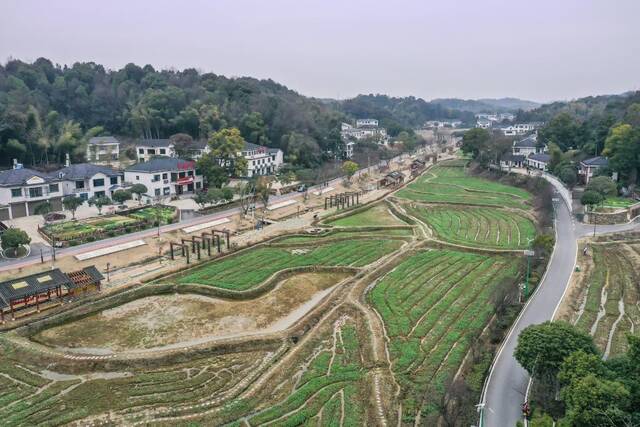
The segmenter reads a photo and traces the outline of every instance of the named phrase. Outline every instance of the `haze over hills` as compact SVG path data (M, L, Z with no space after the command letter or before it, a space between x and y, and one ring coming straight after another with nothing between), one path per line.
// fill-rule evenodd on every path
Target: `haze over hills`
M491 112L511 112L521 110L528 111L538 107L542 104L532 101L509 97L495 99L491 98L484 98L475 100L471 99L447 98L435 99L430 102L440 105L446 108L474 113Z

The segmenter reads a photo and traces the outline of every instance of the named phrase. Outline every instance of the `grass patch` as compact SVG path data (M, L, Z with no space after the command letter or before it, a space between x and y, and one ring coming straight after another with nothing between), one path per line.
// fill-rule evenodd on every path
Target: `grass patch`
M383 203L379 203L363 211L327 222L327 224L344 227L358 227L379 226L402 225L407 225L390 212L389 208Z

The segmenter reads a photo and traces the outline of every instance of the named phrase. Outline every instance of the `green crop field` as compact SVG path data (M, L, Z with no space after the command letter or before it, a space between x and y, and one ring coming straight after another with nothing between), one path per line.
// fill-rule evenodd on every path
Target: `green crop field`
M640 245L620 243L604 245L591 244L594 266L589 275L579 284L583 291L582 300L573 303L579 307L577 317L574 321L579 328L592 334L597 345L604 355L609 357L625 353L627 348L626 334L633 331L638 335L640 322L640 290L637 285L640 278Z
M607 197L602 204L605 208L627 208L635 204L640 203L640 201L631 198L615 197Z
M57 240L69 240L86 234L106 232L128 226L138 224L141 220L121 215L110 215L106 216L91 218L83 220L59 222L59 223L48 224L43 227L46 234L50 236L54 236Z
M440 205L427 206L407 204L405 207L408 213L430 226L434 231L439 239L449 242L469 246L508 249L524 249L528 247L530 242L535 236L536 229L534 223L526 216L507 210L483 207L464 207Z
M479 178L469 176L464 167L459 166L462 160L455 160L441 163L433 167L422 176L403 189L397 192L395 196L416 201L435 203L445 203L475 205L485 205L503 207L526 208L532 196L527 192L518 188Z
M363 407L355 402L361 401L362 383L366 371L362 364L363 356L361 346L354 323L348 320L341 324L336 322L333 336L327 336L320 347L315 350L305 362L303 366L296 367L299 377L289 393L283 400L270 405L265 409L230 424L231 426L260 425L297 426L301 425L324 426L360 426L365 421ZM242 410L235 410L239 415Z
M326 224L337 226L348 227L388 226L395 225L407 225L390 212L390 211L386 204L382 203L378 203L370 208L360 212L344 217L330 221Z
M319 246L315 245L306 249L302 248L260 247L217 261L213 261L189 270L175 278L177 283L195 283L235 290L244 290L249 289L259 284L275 273L286 268L316 265L329 266L345 266L362 267L398 249L404 243L399 240L381 240L361 240L341 241Z
M347 231L335 230L337 231L319 235L294 236L284 237L277 240L277 244L289 244L322 242L328 240L354 238L391 237L408 237L413 235L413 230L409 228L380 228L380 229L361 231Z
M406 259L378 283L369 294L369 299L384 321L390 341L389 348L393 371L402 389L402 417L403 423L413 423L419 411L425 416L433 410L429 407L443 392L442 383L457 371L472 342L477 338L493 313L493 308L490 302L494 288L503 278L516 278L520 262L516 258L504 257L491 257L445 250L431 250L420 252Z
M169 223L173 221L176 211L176 209L172 207L162 206L150 206L133 212L128 215L130 217L149 222L154 222L159 218L162 223Z

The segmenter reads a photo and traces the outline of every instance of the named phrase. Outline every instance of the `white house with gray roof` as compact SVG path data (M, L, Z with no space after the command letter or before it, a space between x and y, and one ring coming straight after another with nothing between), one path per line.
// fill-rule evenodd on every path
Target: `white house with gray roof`
M22 167L16 164L13 169L0 171L0 220L4 220L33 215L38 206L49 201L55 210L59 210L63 207L61 201L63 194L61 180L54 175Z
M87 162L102 162L117 161L119 158L119 142L114 136L102 136L90 138L87 145L86 158Z
M173 157L154 157L150 161L138 163L127 168L124 172L124 181L128 184L142 184L146 186L148 190L147 195L154 197L162 197L195 192L203 188L203 179L201 175L197 175L196 162Z
M274 174L283 164L283 154L282 150L275 148L270 148L248 142L245 142L241 155L247 160L247 177L270 175Z
M98 197L103 196L111 197L113 192L122 187L123 179L121 172L112 168L88 163L73 164L66 167L55 172L56 176L61 180L63 188L63 195L76 195L85 201L94 196Z
M175 157L176 155L175 145L170 139L142 139L136 145L137 161L144 162L148 161L152 158L158 156Z

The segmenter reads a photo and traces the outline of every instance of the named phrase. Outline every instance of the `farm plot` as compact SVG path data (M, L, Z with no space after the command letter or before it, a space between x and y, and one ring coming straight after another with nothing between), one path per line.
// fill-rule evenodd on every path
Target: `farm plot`
M138 299L59 326L43 330L32 338L41 343L59 348L81 348L86 352L96 348L102 355L105 350L111 352L135 349L146 349L177 344L183 346L190 343L227 337L232 335L283 330L304 315L331 291L334 285L347 278L349 273L302 273L283 280L275 289L263 296L248 301L230 301L193 294L179 294L151 296Z
M54 237L58 241L64 241L74 239L93 234L106 232L140 224L142 222L138 219L120 215L108 215L110 216L99 217L75 221L68 221L52 224L48 224L43 227L43 231L48 235Z
M401 388L402 423L413 424L419 416L423 421L435 411L431 405L442 396L445 381L456 373L472 343L479 335L493 314L492 296L496 286L504 280L515 280L519 273L520 263L516 258L496 256L492 257L446 250L429 250L418 252L407 258L381 280L368 295L369 301L382 317L390 340L389 348L393 371Z
M340 241L319 246L315 245L306 248L260 247L231 256L218 261L213 261L186 271L171 279L178 283L188 283L208 285L233 290L246 290L256 286L277 272L287 268L309 266L342 266L363 267L384 256L400 248L404 242L400 240L370 240L358 239L360 240Z
M640 246L622 243L602 245L596 244L591 245L593 253L593 267L589 275L585 276L579 285L581 293L577 311L573 320L578 327L594 336L595 343L606 358L626 352L627 348L626 334L631 332L636 334L640 333L640 291L638 284L640 277Z
M97 372L93 369L71 373L54 372L56 364L39 367L32 359L33 355L18 352L7 343L0 343L3 357L0 367L0 417L3 426L52 425L62 425L101 414L111 420L108 424L129 425L146 413L189 412L206 410L221 402L212 402L212 396L222 400L234 398L244 387L246 383L260 375L276 353L276 348L207 357L194 357L191 361L153 369L130 368L125 372Z
M345 227L357 227L380 226L407 225L393 214L385 203L379 203L363 211L327 222L330 225Z
M530 242L535 236L535 225L528 217L511 211L496 208L478 207L461 207L438 205L429 206L414 204L405 204L407 212L428 225L440 239L449 242L468 246L507 249L524 249L528 247Z
M311 243L318 243L329 240L339 239L356 238L389 237L409 237L413 235L413 230L410 228L381 228L379 229L369 229L365 231L359 231L351 230L347 231L337 230L337 229L321 235L300 235L284 237L276 241L275 243L284 245L288 244Z
M369 357L363 349L355 321L346 315L333 322L333 330L322 335L322 340L312 349L304 354L304 358L281 372L271 380L272 386L264 391L267 398L253 407L248 414L243 402L235 402L229 405L228 410L235 414L236 420L229 425L234 427L263 425L292 426L348 426L371 425L366 421L370 416L366 403L369 390L365 382L367 370L363 363Z
M159 220L162 224L172 223L176 214L176 210L174 207L164 206L152 206L150 207L146 207L142 209L134 211L128 214L128 216L133 218L147 222L154 222Z
M411 200L433 203L446 203L472 205L480 205L521 208L526 208L532 196L527 192L518 188L479 178L469 176L464 168L456 165L459 163L443 162L432 168L424 175L401 190L394 194L399 197Z

